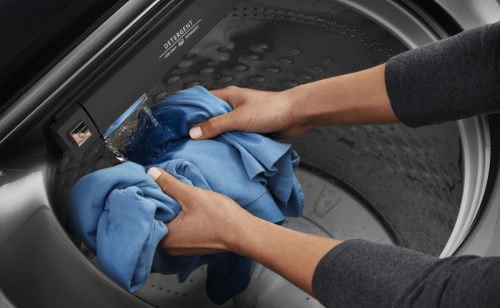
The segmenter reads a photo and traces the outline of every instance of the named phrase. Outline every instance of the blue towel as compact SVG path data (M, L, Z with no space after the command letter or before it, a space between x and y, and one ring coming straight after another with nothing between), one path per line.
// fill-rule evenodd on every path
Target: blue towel
M255 216L277 224L282 224L287 216L299 217L302 213L304 200L300 185L293 174L300 160L289 145L281 144L261 135L234 131L225 133L211 140L194 141L189 138L189 128L210 118L231 111L230 106L200 86L179 92L163 100L153 107L153 113L159 118L161 142L156 135L152 140L159 144L150 145L162 149L160 157L136 157L141 164L129 162L93 173L81 179L72 190L67 205L67 222L69 231L86 244L97 257L102 268L114 281L131 292L136 292L145 284L150 272L169 274L178 273L180 282L184 282L192 271L203 264L208 264L207 292L213 303L222 304L246 288L250 280L251 260L233 253L223 253L199 256L169 256L163 248L157 248L157 244L169 232L163 222L169 222L179 214L181 207L175 200L164 194L157 185L146 173L152 166L160 167L187 184L221 193L231 198Z

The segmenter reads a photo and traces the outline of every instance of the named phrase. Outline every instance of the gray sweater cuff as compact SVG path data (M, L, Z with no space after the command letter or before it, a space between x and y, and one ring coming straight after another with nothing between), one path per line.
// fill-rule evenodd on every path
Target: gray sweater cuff
M399 247L372 243L361 240L349 240L339 245L326 254L319 263L313 276L312 286L314 294L321 303L327 307L350 307L463 307L500 307L500 258L480 258L473 256L450 257L441 259L403 248Z
M362 240L350 240L340 244L325 255L319 263L315 271L312 283L313 291L317 299L324 305L328 307L393 307L408 286L419 276L425 275L440 263L441 259L403 248L372 243Z
M393 111L399 120L404 124L411 127L415 127L440 123L485 114L499 111L500 102L500 22L466 31L450 38L409 51L390 59L386 65L385 74L386 87Z

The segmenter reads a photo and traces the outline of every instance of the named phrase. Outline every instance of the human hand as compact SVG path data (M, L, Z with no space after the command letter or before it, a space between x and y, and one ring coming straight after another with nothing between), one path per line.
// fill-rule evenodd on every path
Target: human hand
M182 210L177 217L166 225L169 231L167 235L160 241L159 246L167 250L170 255L191 255L217 253L234 250L233 244L237 241L235 230L242 227L242 223L251 221L256 218L231 199L224 195L185 184L160 168L155 167L148 170L148 174L159 185L163 192L173 198L180 203Z
M181 182L168 173L158 168L150 168L148 174L162 188L163 192L178 201L183 208L178 216L166 225L169 230L168 234L160 241L159 246L167 250L170 255L195 255L231 251L254 260L267 267L287 279L313 297L311 281L318 264L325 254L341 242L337 240L294 231L255 217L229 198L218 193L191 186Z
M223 89L210 91L212 94L227 102L234 109L231 112L212 118L207 121L194 126L189 133L193 139L200 140L212 138L224 132L235 130L257 133L270 133L271 138L289 138L298 136L304 134L311 128L306 121L304 117L301 117L300 108L295 108L288 92L270 92L239 88L234 86L230 86Z

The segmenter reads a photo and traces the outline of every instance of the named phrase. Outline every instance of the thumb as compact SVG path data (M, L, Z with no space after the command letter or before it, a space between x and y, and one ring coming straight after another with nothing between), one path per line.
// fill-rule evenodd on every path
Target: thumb
M153 167L148 170L147 174L155 181L165 194L171 197L177 201L182 205L182 201L189 197L193 192L194 187L183 183L167 172L157 167Z
M222 133L238 129L238 121L236 120L235 111L231 111L231 112L218 116L212 118L204 122L194 126L189 133L191 138L197 140L202 140L212 138Z

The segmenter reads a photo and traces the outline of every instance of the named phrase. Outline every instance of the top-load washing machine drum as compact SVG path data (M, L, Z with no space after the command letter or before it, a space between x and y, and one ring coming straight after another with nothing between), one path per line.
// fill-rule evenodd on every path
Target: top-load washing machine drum
M306 205L302 218L288 220L285 226L301 231L344 240L360 238L375 242L398 245L437 256L451 254L460 242L459 234L468 229L479 204L479 197L484 191L489 159L487 155L488 129L482 119L473 119L455 123L447 123L413 130L401 124L316 127L304 136L284 141L292 144L302 159L297 175L306 197ZM415 43L402 40L366 16L330 1L242 1L147 92L151 105L179 90L201 85L210 90L232 85L266 91L281 91L303 84L376 66L405 51ZM252 282L247 290L235 298L234 305L241 307L269 307L275 305L291 307L319 306L316 301L261 265L255 264L252 273ZM150 280L136 295L160 307L210 305L205 292L205 272L202 266L184 283L178 283L175 276L151 275ZM68 174L84 174L116 163L101 143L97 143L79 161L63 160L59 167L62 171L56 178L57 200L63 202L78 177L68 182ZM82 166L73 168L80 161Z
M285 226L300 231L343 240L360 238L375 242L402 246L436 256L448 256L454 253L468 234L484 198L490 173L490 124L486 116L415 129L400 124L317 127L301 137L282 141L291 144L302 159L296 174L306 198L303 217L286 220ZM244 0L240 2L209 32L146 92L149 106L179 90L201 85L210 90L233 86L269 91L281 91L306 83L363 70L384 63L392 57L408 50L441 39L425 21L410 13L407 7L387 1L342 1L344 6L335 1ZM54 212L65 225L65 202L72 187L84 175L119 163L101 140L97 140L79 158L64 154L56 165L49 161L44 172L54 182L48 197ZM222 307L322 307L319 303L276 274L254 262L251 283L247 289ZM151 274L147 284L134 295L157 307L216 307L208 298L205 291L206 265L193 272L186 282L179 283L176 275ZM92 264L99 268L97 259L82 244L81 249ZM163 56L171 50L167 42ZM103 274L91 272L103 279L107 279ZM6 184L0 196L7 194ZM106 295L98 295L105 302ZM125 81L121 86L130 86Z

